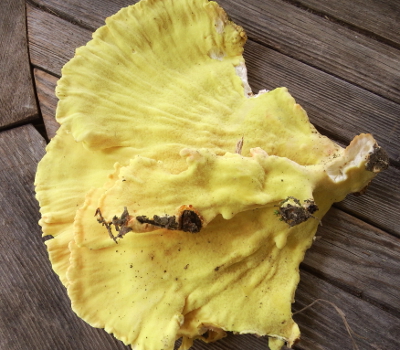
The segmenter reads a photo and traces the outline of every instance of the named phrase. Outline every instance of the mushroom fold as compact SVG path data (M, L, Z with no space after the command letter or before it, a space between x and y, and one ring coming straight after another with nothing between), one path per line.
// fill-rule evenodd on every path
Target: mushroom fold
M359 134L345 150L319 133L309 122L307 115L284 87L253 94L247 81L246 67L242 55L246 35L241 27L232 23L217 3L204 0L143 0L108 18L86 46L77 49L74 58L64 66L56 92L59 99L56 116L61 126L38 166L35 185L42 216L40 222L44 236L52 236L46 243L53 268L67 289L74 311L89 324L103 329L137 350L172 350L177 339L182 338L181 350L188 350L196 338L210 343L224 337L228 331L269 336L271 350L279 350L284 343L291 347L300 337L299 328L292 318L291 306L299 279L299 265L312 242L319 224L332 203L343 200L348 193L361 192L376 174L388 166L387 156L370 134Z

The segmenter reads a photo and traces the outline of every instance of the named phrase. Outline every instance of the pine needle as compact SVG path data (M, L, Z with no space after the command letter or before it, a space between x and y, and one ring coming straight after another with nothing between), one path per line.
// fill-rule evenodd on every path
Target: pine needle
M321 299L316 299L315 301L298 311L292 314L295 315L303 312L307 309L311 307L318 302L323 302L328 304L332 306L342 318L343 322L352 342L353 350L360 350L354 338L354 336L356 336L362 338L353 331L350 326L346 318L346 316L344 312L338 307L333 303L327 300Z

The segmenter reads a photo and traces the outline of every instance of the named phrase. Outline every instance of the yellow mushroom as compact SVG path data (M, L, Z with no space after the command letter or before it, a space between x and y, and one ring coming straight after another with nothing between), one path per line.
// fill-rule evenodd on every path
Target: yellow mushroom
M388 166L387 157L369 134L358 135L345 150L319 133L309 122L307 115L284 88L253 94L248 84L242 50L247 37L242 28L229 21L226 14L216 3L203 0L143 0L106 19L106 25L95 32L90 42L77 50L74 58L64 66L56 91L59 99L57 118L61 126L38 167L35 185L41 208L43 235L54 237L46 241L52 266L67 289L75 312L94 327L101 327L137 350L172 350L176 340L182 338L181 350L189 349L196 338L209 342L220 339L228 331L269 336L271 349L280 349L285 342L289 347L300 338L299 328L292 319L291 306L299 279L299 266L323 216L334 202L342 200L348 193L361 191L377 173Z

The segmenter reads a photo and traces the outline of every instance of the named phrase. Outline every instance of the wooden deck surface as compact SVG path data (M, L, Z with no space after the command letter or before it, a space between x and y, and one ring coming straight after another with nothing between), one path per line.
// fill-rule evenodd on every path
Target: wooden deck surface
M306 110L312 122L320 132L345 146L356 134L370 131L390 156L391 167L375 179L363 197L350 196L330 210L317 234L318 238L301 266L301 278L293 310L297 311L316 300L324 299L294 316L302 331L302 340L294 347L305 350L400 349L400 41L400 1L391 0L219 0L220 4L234 21L245 29L249 37L244 51L252 90L285 86ZM62 66L73 56L75 48L86 43L95 29L104 24L103 20L134 0L1 0L0 5L0 252L0 350L129 349L106 332L88 326L71 311L66 292L51 269L38 225L39 209L34 196L33 180L38 162L44 154L46 144L58 128L54 118L57 101L53 92ZM248 335L230 336L213 344L195 343L193 349L226 350L267 350L267 339ZM353 332L354 345L337 308L343 311Z

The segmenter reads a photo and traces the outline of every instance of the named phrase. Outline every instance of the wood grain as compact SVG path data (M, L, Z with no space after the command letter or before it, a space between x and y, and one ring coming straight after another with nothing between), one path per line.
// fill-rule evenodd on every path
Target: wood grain
M296 3L299 3L308 8L319 12L320 13L344 22L385 39L394 43L400 46L400 2L391 0L352 0L354 1L338 0L333 1L327 0L296 0Z
M323 226L318 229L316 242L307 253L303 265L306 269L340 287L352 294L357 296L400 318L400 239L374 227L333 207L328 214L322 219Z
M25 16L25 0L3 0L0 5L0 107L0 129L2 129L36 119L38 114L31 76L27 46Z
M105 24L105 19L110 16L118 12L122 8L136 3L139 0L97 0L95 7L90 0L70 0L66 1L62 0L33 0L32 2L40 7L50 10L52 13L73 23L88 29L92 32L99 27Z
M44 153L45 142L33 126L28 125L6 131L0 132L0 204L0 223L3 228L0 241L0 349L15 350L37 349L50 350L127 349L111 336L102 331L94 329L74 315L64 289L56 276L52 271L42 239L40 229L37 223L39 219L39 208L34 196L33 183L37 164Z
M336 23L280 0L242 0L238 1L220 0L220 5L225 9L235 22L243 26L251 39L264 45L271 47L280 52L340 78L396 102L400 102L400 58L400 51L390 46L353 31Z
M396 102L400 102L400 88L399 51L390 46L353 31L340 25L280 0L240 0L236 1L226 0L217 1L236 23L243 26L250 38L298 60L305 62L320 69ZM50 9L66 19L73 20L92 30L105 23L101 19L111 14L119 6L124 6L137 2L128 0L112 1L102 1L94 7L89 0L80 1L77 7L78 0L69 0L60 5L60 0L35 0L35 3Z
M310 350L354 350L350 337L347 332L343 321L335 307L339 308L345 315L349 325L355 334L353 336L359 350L398 349L400 345L400 320L392 315L346 292L327 283L304 271L301 274L301 280L296 295L296 303L293 309L297 311L319 299L326 300L333 304L319 301L308 309L294 316L295 320L300 324L302 331L302 339L299 344L300 348Z
M91 39L91 31L85 30L55 16L28 5L27 8L27 19L29 46L31 63L55 75L60 76L63 65L74 56L75 49L85 44Z
M388 170L381 173L371 182L365 194L361 196L350 195L343 201L335 205L339 208L365 221L395 235L400 239L400 223L399 219L400 207L400 178L400 170L392 166Z
M55 89L58 78L43 71L34 68L34 74L38 99L42 116L46 131L47 137L49 140L54 137L59 127L58 123L55 119L55 112L57 104L57 99L55 95Z

